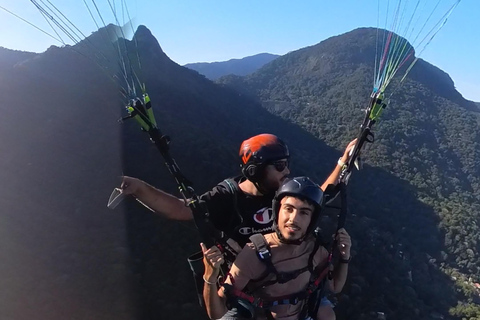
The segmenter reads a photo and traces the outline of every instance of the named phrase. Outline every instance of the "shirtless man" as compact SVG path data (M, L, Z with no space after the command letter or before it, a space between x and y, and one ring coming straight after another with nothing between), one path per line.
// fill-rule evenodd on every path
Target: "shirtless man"
M326 265L328 254L327 250L321 246L315 250L315 239L313 235L322 207L323 193L319 186L306 177L299 177L284 182L277 192L273 202L273 224L275 232L267 234L264 237L269 248L272 267L263 259L259 259L260 254L256 244L247 244L237 257L224 284L218 289L217 281L220 266L223 262L223 257L218 248L214 247L208 249L202 244L205 268L204 278L205 284L203 294L208 315L212 319L239 319L237 310L234 314L230 314L227 305L227 298L241 297L242 292L247 292L253 296L256 301L264 301L264 305L269 305L279 297L292 299L296 296L300 300L295 304L277 304L261 310L257 309L258 313L254 318L261 319L302 320L306 317L302 311L305 306L305 292L310 283L312 269ZM335 293L340 292L345 284L350 257L351 241L349 235L344 229L340 229L336 236L338 250L340 258L333 271L333 278L327 281L330 290ZM281 275L287 275L298 274L288 281L279 281ZM308 316L318 320L325 319L321 312Z

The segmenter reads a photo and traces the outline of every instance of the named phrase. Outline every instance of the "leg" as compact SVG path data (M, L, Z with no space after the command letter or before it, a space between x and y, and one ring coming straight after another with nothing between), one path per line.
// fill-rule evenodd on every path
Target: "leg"
M316 317L316 320L335 320L336 318L335 312L334 312L333 308L333 304L325 297L324 296L321 300Z
M317 316L316 320L335 320L336 318L336 316L334 310L329 306L320 306L317 313Z
M249 314L240 308L234 307L233 308L227 311L227 313L221 318L217 320L245 320L252 319Z

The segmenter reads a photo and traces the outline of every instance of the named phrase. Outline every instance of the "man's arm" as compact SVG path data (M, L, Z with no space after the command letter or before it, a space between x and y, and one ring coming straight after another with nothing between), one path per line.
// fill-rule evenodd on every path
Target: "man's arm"
M325 182L321 185L321 190L325 191L328 185L332 184L336 185L342 169L342 166L338 163L337 163L334 169ZM349 154L352 149L356 143L357 139L353 139L347 146L342 157L339 159L342 163L346 163L349 159L350 155Z
M183 200L156 188L141 180L124 175L121 187L124 194L128 195L132 195L138 199L143 204L157 213L169 219L176 220L189 220L193 219L192 211L185 203Z
M335 267L333 271L333 279L329 282L330 290L334 293L339 293L343 288L345 284L347 278L348 270L348 263L350 259L350 255L351 241L350 237L345 229L341 228L337 234L337 247L340 254L340 258Z
M330 290L334 293L340 293L342 290L345 284L347 278L348 270L348 263L346 263L338 262L333 271L333 278L330 282Z
M203 294L206 308L210 319L220 319L228 310L226 306L226 294L223 286L218 290L216 284L218 278L220 267L224 260L220 250L215 246L207 250L203 242L201 245L204 256L204 264L205 268L204 279L205 284ZM243 290L252 278L252 270L264 270L258 267L259 263L263 268L262 262L256 258L256 252L253 246L246 245L237 257L229 272L229 276L225 280L225 284L231 285L236 290Z
M226 298L223 293L223 288L218 289L217 282L221 265L225 262L222 254L219 249L215 246L209 249L202 243L200 243L204 257L205 272L203 276L204 283L203 296L207 313L210 319L220 319L228 310L226 306Z

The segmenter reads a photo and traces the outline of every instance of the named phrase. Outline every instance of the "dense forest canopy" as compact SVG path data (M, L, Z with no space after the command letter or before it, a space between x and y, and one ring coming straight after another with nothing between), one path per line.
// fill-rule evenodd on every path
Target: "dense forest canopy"
M480 115L475 104L465 99L455 90L453 82L447 74L423 60L419 60L405 81L400 85L397 78L386 110L375 129L376 141L365 153L366 164L381 170L398 179L407 189L400 190L384 178L374 177L368 178L370 188L352 191L367 203L364 212L355 205L356 214L376 218L378 222L384 221L386 229L379 235L389 239L390 249L397 253L401 251L404 267L415 275L415 269L424 263L430 264L446 275L463 274L462 281L466 281L472 294L474 284L480 280L479 241L479 168L478 152ZM355 137L368 99L370 76L374 69L373 51L376 31L372 29L359 29L343 35L331 38L317 45L299 50L278 58L251 75L241 78L232 76L219 79L220 83L257 99L267 110L303 128L329 145L341 149L349 137ZM360 176L372 172L368 169L352 178L360 184L365 183ZM365 228L360 228L353 238L360 239L365 237ZM380 201L385 202L376 213L372 210ZM382 200L374 197L376 189L382 194ZM413 256L419 259L423 253L425 261L413 260ZM466 299L471 302L478 293Z

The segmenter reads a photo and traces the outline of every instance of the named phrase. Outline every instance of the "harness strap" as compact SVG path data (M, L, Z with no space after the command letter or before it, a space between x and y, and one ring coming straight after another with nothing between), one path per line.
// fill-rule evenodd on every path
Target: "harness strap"
M272 285L276 283L281 283L279 284L287 283L288 281L296 279L299 275L311 269L307 266L303 267L303 268L289 272L280 272L276 274L276 279L269 281L266 282L261 285L265 287ZM271 273L267 272L267 274L261 278L254 281L252 282L257 282L263 279L267 275Z
M239 211L238 204L237 192L239 191L239 187L237 183L234 181L235 180L230 178L224 180L225 184L227 185L231 193L233 194L234 198L234 207L236 212L241 219L241 215Z
M269 309L274 306L291 304L295 305L307 298L307 295L305 291L291 295L279 297L277 297L270 299L265 299L257 298L242 291L234 288L232 285L227 284L223 284L223 286L227 295L235 296L237 298L247 301L257 308Z
M314 248L309 257L308 264L309 271L313 274L314 269L313 266L313 259L320 246L322 241L320 236L321 235L317 234L315 240ZM317 230L316 232L318 232Z
M318 289L321 283L329 273L329 268L330 264L328 262L323 268L323 270L319 273L317 277L312 280L307 289L307 294L309 295L311 294ZM316 268L316 271L319 271L320 269L321 268Z
M271 258L271 254L270 247L264 236L261 234L254 234L248 238L254 246L258 257L267 267L265 271L259 278L255 280L257 282L263 280L267 276L272 273L274 274L278 274L277 270L273 265Z
M255 307L266 309L279 305L283 305L290 304L295 305L302 301L306 301L309 297L311 295L318 290L325 279L329 271L329 262L323 268L317 267L314 272L318 275L312 278L306 290L293 294L285 296L277 297L270 299L265 299L257 298L243 291L237 289L233 287L234 281L233 277L229 274L227 276L232 281L232 285L223 282L223 287L227 296L247 301Z
M271 257L270 247L268 243L263 235L259 233L257 233L249 237L250 240L256 249L257 255L261 261L268 265L270 265L273 267L271 260L272 255Z
M268 275L272 273L276 275L276 279L265 283L264 286L268 286L277 283L283 284L287 282L297 278L301 274L309 270L314 271L309 265L300 269L288 272L279 272L274 266L272 262L272 257L269 245L265 238L262 234L254 234L249 238L255 248L257 253L257 257L265 264L267 268L260 278L256 279L255 282L261 281Z
M239 224L235 222L235 215L232 215L229 225L234 228L234 233L236 233L240 227L244 220L242 215L238 206L238 192L240 192L241 191L239 187L237 182L233 179L232 178L228 178L223 181L228 187L229 190L233 196L233 207L235 211L236 215L236 216L239 220ZM235 227L233 226L238 225Z

